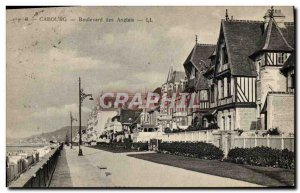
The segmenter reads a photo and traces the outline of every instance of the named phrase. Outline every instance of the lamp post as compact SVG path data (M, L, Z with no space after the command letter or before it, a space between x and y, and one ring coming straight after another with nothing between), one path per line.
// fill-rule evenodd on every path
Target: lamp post
M78 156L83 156L82 149L81 150L82 138L81 121L81 107L82 103L86 97L90 97L89 100L93 100L92 95L93 94L85 94L83 89L81 89L81 79L79 76L79 151Z
M72 116L72 112L70 112L71 128L71 150L72 148L72 142L73 144L72 139L72 125L73 121L77 121L77 119Z

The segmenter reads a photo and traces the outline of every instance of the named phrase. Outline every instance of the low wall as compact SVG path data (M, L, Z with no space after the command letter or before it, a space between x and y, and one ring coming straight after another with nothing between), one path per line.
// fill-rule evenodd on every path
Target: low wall
M203 130L199 131L190 131L175 133L163 134L161 138L160 138L162 141L171 142L179 141L184 142L201 142L212 143L213 141L213 130Z
M286 137L282 135L280 136L272 136L268 135L263 137L264 136L256 136L258 135L250 136L244 136L246 137L239 136L234 132L218 131L220 132L217 132L213 133L214 137L213 144L223 150L223 151L226 157L229 151L229 150L237 147L239 148L243 148L262 147L260 146L269 147L275 149L281 149L279 150L287 149L290 151L294 151L294 137Z
M29 169L24 173L17 179L13 181L8 185L8 184L6 185L10 188L21 188L26 187L24 188L43 187L48 187L50 183L52 176L53 172L54 172L58 157L59 157L62 146L60 146L53 149L38 162L36 163Z
M259 137L255 136L253 137L234 137L234 142L231 148L237 147L242 148L248 148L260 146L271 147L269 148L279 149L284 150L282 149L287 149L290 151L294 151L294 137L273 136Z

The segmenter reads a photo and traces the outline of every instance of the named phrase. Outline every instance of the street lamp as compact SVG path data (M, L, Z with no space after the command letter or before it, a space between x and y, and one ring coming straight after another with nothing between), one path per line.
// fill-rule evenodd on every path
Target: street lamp
M77 121L77 119L72 116L72 112L70 112L71 128L71 150L72 148L72 142L73 144L72 139L72 125L73 121Z
M92 95L93 94L85 94L83 89L81 89L81 80L79 76L79 151L78 156L83 156L82 149L81 150L82 138L81 121L81 106L83 102L86 97L90 97L89 100L93 100Z

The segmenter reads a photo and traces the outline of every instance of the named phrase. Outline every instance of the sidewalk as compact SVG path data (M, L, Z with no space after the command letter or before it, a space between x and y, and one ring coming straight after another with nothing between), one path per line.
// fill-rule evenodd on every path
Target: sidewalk
M118 154L96 149L85 147L83 147L83 157L78 157L78 147L73 147L73 149L66 147L65 153L67 163L60 162L64 167L59 167L58 166L54 176L61 176L62 179L52 181L55 182L51 187L65 187L69 183L63 182L56 183L60 181L64 181L66 176L70 176L73 187L259 187L259 185L237 180L211 175L187 170L134 158L129 156L125 153ZM69 175L58 175L64 172L59 168L62 168L66 171L65 167L69 167ZM100 171L100 168L105 168Z
M54 172L51 180L50 187L71 187L73 186L72 181L68 164L66 157L66 150L62 150L59 158Z
M108 187L115 186L111 182L108 175L106 176L105 172L96 167L92 164L90 162L85 156L78 156L78 147L74 147L71 150L70 147L66 147L62 152L61 157L60 157L50 185L50 187Z
M84 147L83 150L84 157L95 167L100 163L107 168L107 172L110 172L109 178L116 187L261 187L260 185L233 179L216 176L188 170L147 161L127 156L125 153L113 153L92 148Z

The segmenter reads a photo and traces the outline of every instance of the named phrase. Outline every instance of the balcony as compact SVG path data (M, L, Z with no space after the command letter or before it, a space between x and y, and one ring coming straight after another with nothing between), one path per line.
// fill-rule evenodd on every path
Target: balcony
M221 99L218 99L217 103L218 102L217 106L218 105L219 106L222 106L236 102L234 101L234 97L232 96L227 96L229 97L225 97Z
M207 100L205 101L200 101L199 108L201 109L199 110L204 109L209 109L210 108L209 103L209 101Z
M210 105L209 100L202 100L204 101L200 101L198 105L198 108L194 108L193 111L193 112L197 112L202 110L206 110L210 108Z
M217 103L215 102L211 102L210 104L210 108L214 108L217 107Z
M172 120L172 116L170 115L165 114L161 114L159 115L158 115L157 119L160 121L168 121Z
M218 73L219 74L225 74L223 72L228 70L230 67L228 63L224 63L226 64L219 64Z
M187 116L187 112L186 111L184 112L175 112L173 113L173 117L182 117Z

